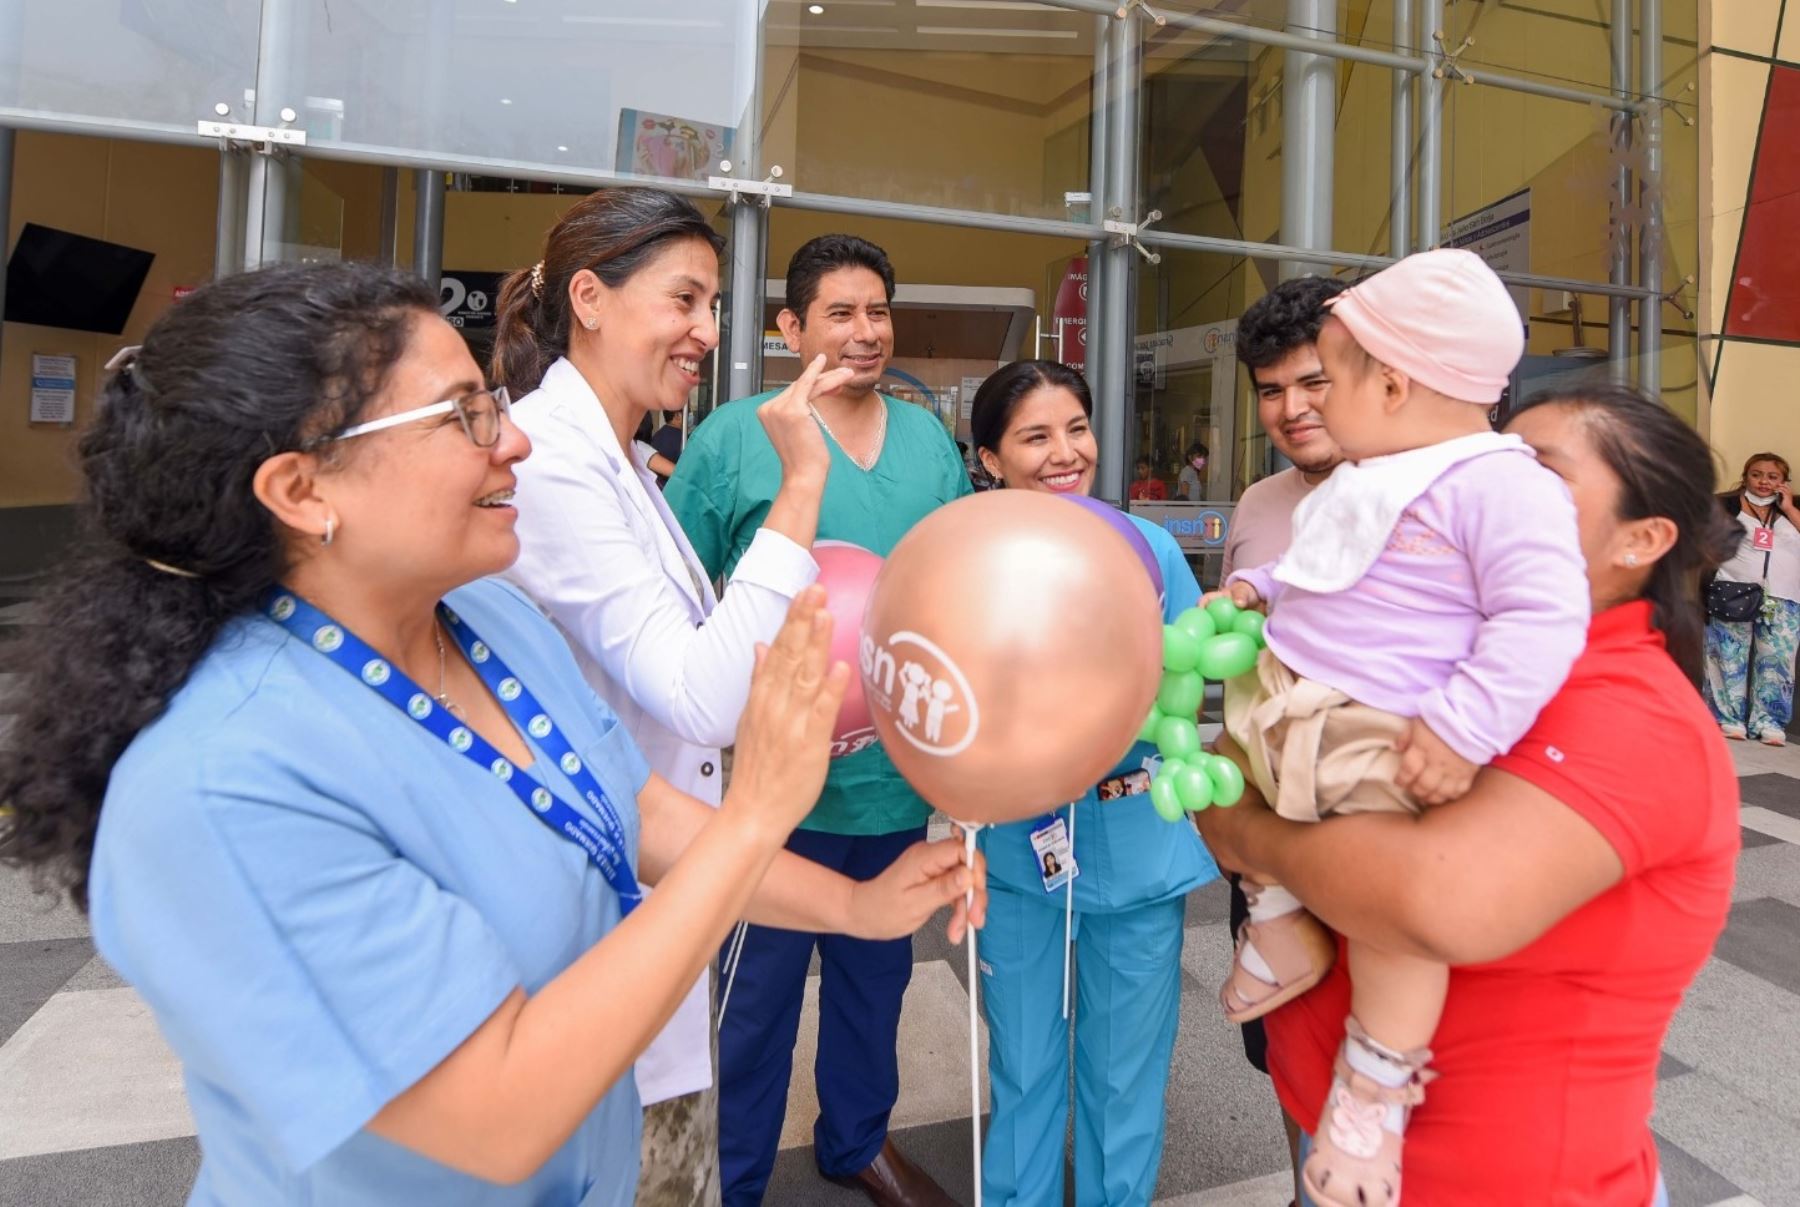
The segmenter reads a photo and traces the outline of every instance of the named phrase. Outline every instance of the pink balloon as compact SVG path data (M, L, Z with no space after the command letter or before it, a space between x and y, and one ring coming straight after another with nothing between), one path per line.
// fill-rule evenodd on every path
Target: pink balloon
M832 662L843 661L855 671L858 665L863 616L868 596L885 560L865 548L847 542L824 540L815 542L812 553L821 570L817 582L827 590L826 610L834 617L830 654ZM840 757L864 750L878 740L860 676L852 674L833 732L832 757Z
M986 492L945 505L917 524L891 552L869 596L859 664L874 725L894 765L921 796L959 822L998 823L1042 814L1080 797L1130 749L1161 683L1162 612L1134 547L1103 519L1071 507L1052 493L1019 490Z

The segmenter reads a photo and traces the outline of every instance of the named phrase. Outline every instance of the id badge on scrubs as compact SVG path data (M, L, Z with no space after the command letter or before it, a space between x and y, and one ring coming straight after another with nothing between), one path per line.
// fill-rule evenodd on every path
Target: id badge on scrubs
M1760 551L1771 551L1774 547L1774 536L1772 527L1758 526L1753 529L1753 549Z
M1073 856L1066 821L1061 815L1051 815L1033 826L1031 842L1045 892L1055 892L1061 889L1080 873Z

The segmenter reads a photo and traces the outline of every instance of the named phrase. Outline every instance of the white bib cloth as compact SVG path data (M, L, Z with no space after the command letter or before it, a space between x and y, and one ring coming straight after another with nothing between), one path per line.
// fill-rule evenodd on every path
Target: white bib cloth
M1386 547L1403 512L1449 470L1460 463L1496 452L1519 451L1536 456L1519 436L1484 431L1404 452L1340 465L1327 480L1302 500L1294 514L1292 544L1276 565L1272 576L1283 584L1318 594L1339 592L1354 586L1369 570Z

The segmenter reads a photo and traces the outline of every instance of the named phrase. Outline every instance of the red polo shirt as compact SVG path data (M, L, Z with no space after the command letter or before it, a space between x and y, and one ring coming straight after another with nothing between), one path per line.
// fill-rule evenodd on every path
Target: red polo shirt
M1625 867L1621 882L1564 918L1531 945L1498 962L1453 969L1445 1012L1432 1045L1439 1074L1409 1126L1404 1158L1406 1199L1433 1207L1503 1203L1592 1207L1646 1207L1653 1193L1658 1161L1649 1123L1661 1043L1683 992L1708 957L1726 919L1739 840L1737 779L1728 749L1700 697L1668 656L1644 601L1608 609L1593 619L1586 651L1524 740L1493 764L1544 789L1593 825L1613 847ZM1317 989L1267 1017L1270 1069L1283 1105L1309 1132L1315 1131L1351 999L1345 959Z

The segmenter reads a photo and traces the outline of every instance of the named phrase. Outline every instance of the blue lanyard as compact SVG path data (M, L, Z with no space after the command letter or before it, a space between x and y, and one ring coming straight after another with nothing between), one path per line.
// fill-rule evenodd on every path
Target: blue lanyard
M543 824L583 849L621 899L621 914L628 914L643 897L630 862L625 832L605 792L533 695L464 621L440 602L437 611L474 668L515 724L558 764L600 819L598 823L558 798L433 699L398 668L346 628L290 591L275 588L263 599L263 613L377 693L448 746L503 781Z

